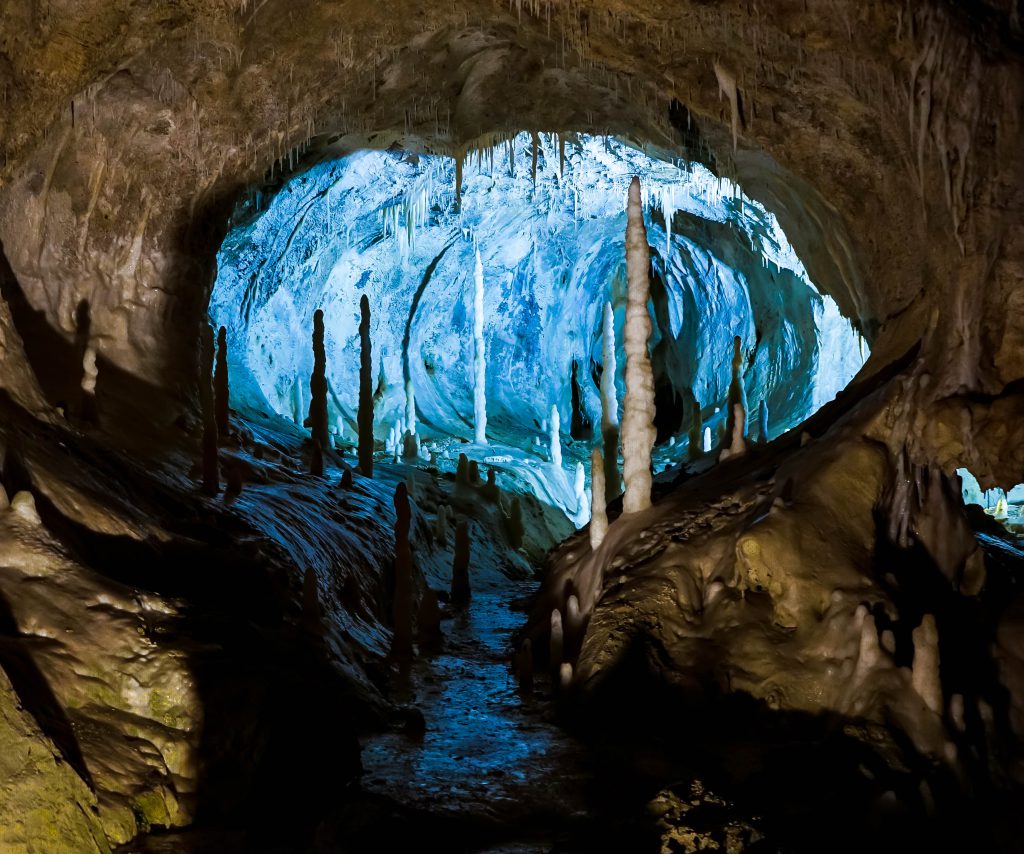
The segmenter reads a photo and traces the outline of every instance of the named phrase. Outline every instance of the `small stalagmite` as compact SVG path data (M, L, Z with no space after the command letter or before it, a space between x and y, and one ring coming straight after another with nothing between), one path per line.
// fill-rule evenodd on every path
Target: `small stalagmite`
M557 673L564 658L564 631L561 611L557 608L552 610L550 618L550 632L549 661L550 667L553 673Z
M470 543L468 523L466 520L460 520L456 527L454 549L451 594L451 600L454 605L462 606L469 603L471 595L469 572L470 554Z
M912 668L912 684L915 690L922 698L929 709L939 715L943 714L944 704L940 676L939 635L934 615L925 614L921 623L912 633L914 652Z
M434 645L439 642L442 636L441 627L441 613L438 595L436 591L428 587L425 591L421 601L417 616L417 637L420 644L427 645Z

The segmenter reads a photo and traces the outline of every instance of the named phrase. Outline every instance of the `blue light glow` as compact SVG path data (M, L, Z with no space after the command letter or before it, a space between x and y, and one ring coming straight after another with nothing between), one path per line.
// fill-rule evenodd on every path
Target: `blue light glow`
M381 380L375 432L382 439L404 415L406 369L414 386L419 428L427 438L473 438L472 315L474 253L478 246L484 264L488 434L495 443L519 450L514 459L535 455L552 404L558 405L567 445L565 464L568 482L576 462L589 454L589 442L568 443L572 412L572 364L576 361L581 407L593 425L601 420L595 375L601 363L601 315L606 299L614 305L620 352L625 299L624 246L626 187L635 173L643 182L654 273L652 354L659 383L681 399L692 388L715 428L728 391L733 335L740 335L749 358L744 377L754 425L758 400L767 399L773 436L802 421L848 383L864 361L863 343L829 297L818 294L773 215L697 164L684 167L658 160L613 138L578 136L567 139L563 165L556 136L541 135L534 183L532 136L522 135L466 158L460 207L455 200L455 162L449 157L366 150L313 168L289 181L262 212L243 205L218 257L219 272L209 309L214 323L228 328L235 399L301 421L307 412L312 314L319 308L325 312L332 426L340 420L348 437L354 436L358 381L358 299L364 291L371 301L375 373ZM683 439L661 453L675 458L685 454L686 423L671 426ZM556 502L568 508L575 501L568 488ZM617 381L622 401L624 358L619 358ZM403 361L403 340L408 332L408 368Z

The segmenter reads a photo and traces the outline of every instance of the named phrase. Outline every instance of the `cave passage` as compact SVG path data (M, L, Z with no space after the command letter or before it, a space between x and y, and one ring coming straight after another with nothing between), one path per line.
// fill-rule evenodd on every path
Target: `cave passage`
M705 445L717 445L724 424L734 337L741 338L742 378L748 404L748 434L771 439L803 421L847 384L864 362L867 347L830 298L814 286L772 213L699 164L669 161L612 137L521 133L512 137L485 139L459 158L391 149L358 151L294 175L270 197L254 190L238 205L220 252L209 314L214 325L227 327L233 405L277 414L302 425L308 412L312 315L322 308L326 327L329 424L340 449L355 444L357 429L360 295L370 298L377 449L398 455L406 430L418 434L421 455L450 470L461 452L499 470L499 484L531 492L582 526L590 516L573 470L588 458L596 425L601 424L602 320L606 302L613 306L617 356L616 384L620 405L625 393L622 333L625 310L625 192L632 175L642 176L651 256L652 355L657 397L655 468L658 472L686 460L694 406L700 406ZM482 266L488 447L474 445L474 285L477 252ZM562 469L551 466L551 407L559 412ZM758 435L761 401L768 407L768 437ZM415 423L408 423L410 389L414 397Z

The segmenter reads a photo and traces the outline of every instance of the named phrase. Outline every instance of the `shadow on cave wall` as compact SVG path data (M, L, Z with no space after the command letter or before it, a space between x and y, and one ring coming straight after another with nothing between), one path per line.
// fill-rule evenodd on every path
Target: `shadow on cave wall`
M684 683L669 684L663 672L670 656L651 639L636 636L590 695L586 706L570 706L565 719L594 746L596 764L605 769L592 796L600 808L625 810L653 845L653 823L646 805L666 788L688 800L691 781L697 780L726 803L704 803L684 816L686 828L720 828L731 822L751 825L766 838L750 851L835 852L946 850L1009 850L992 815L1008 806L966 793L952 771L917 754L907 738L893 735L893 742L870 742L850 734L864 731L864 722L843 716L774 710L755 697L721 690L715 673L716 651L709 645L703 660L693 660ZM926 779L930 795L920 788Z

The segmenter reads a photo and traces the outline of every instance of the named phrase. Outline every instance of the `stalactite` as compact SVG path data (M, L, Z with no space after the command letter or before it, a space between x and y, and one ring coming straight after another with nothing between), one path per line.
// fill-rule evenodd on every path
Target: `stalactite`
M620 490L618 462L619 422L616 384L617 360L615 343L614 314L611 302L605 302L603 318L602 354L603 369L600 381L600 390L602 406L602 431L604 467L605 500L608 504L617 497Z
M395 533L395 580L393 604L393 631L392 652L399 655L407 655L412 653L413 619L412 557L409 539L411 515L406 483L398 482L394 496L394 504L396 512Z
M212 329L208 324L202 323L200 333L200 401L203 425L202 444L202 470L203 492L211 497L219 492L218 452L216 420L215 416L212 383L212 374L214 355L214 343Z
M456 526L454 546L451 598L452 604L460 606L465 605L470 601L471 595L469 572L470 554L470 544L468 524L466 520L460 520Z
M221 325L217 337L217 347L214 380L215 409L218 434L221 439L227 438L229 430L229 381L228 374L226 328Z
M560 468L562 464L562 456L560 440L560 418L557 405L553 404L551 408L549 444L551 463L556 467Z
M769 440L768 423L768 409L767 402L762 398L759 403L758 421L759 425L759 441L766 444Z
M474 351L474 439L477 444L486 445L486 356L484 336L484 301L483 268L479 248L475 255L474 288L474 317L473 321Z
M360 375L358 414L358 456L360 472L366 477L372 477L374 444L373 433L373 412L372 359L370 335L370 308L367 296L363 294L360 301L361 320L359 328L361 348Z
M648 309L649 291L649 249L643 215L639 177L634 177L629 188L626 239L627 273L627 310L624 336L626 357L626 393L624 403L621 435L623 450L625 490L623 502L623 513L641 512L651 506L651 456L656 434L654 423L655 394L652 368L648 351L648 341L653 329Z
M591 455L591 517L589 527L589 536L591 548L596 551L601 544L607 531L608 523L606 508L606 500L604 463L600 449L594 448Z

